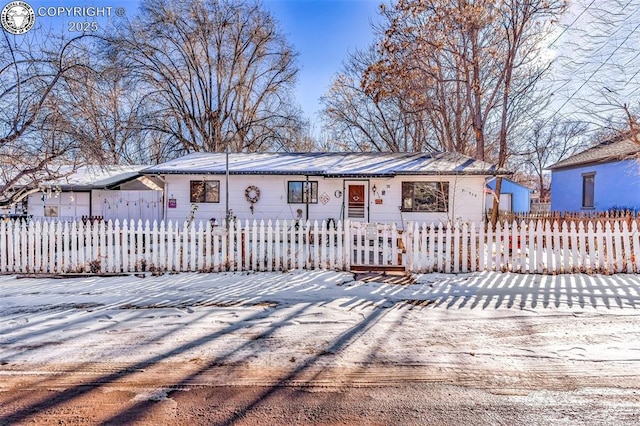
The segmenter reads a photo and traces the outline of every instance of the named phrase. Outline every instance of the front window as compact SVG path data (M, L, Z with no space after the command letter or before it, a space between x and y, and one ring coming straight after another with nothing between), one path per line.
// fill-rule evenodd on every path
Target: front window
M219 181L190 181L190 203L219 203Z
M402 182L402 211L411 212L448 212L449 188L449 182Z
M590 209L595 207L594 200L595 174L596 173L591 173L582 175L583 180L582 197L582 208Z
M288 203L318 203L318 198L317 194L318 190L318 181L288 181Z

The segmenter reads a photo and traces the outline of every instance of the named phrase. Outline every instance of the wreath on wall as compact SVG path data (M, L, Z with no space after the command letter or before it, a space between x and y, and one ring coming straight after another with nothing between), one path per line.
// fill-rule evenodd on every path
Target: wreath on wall
M253 185L249 186L245 189L245 197L248 202L252 204L253 204L259 201L260 196L260 192L259 188Z

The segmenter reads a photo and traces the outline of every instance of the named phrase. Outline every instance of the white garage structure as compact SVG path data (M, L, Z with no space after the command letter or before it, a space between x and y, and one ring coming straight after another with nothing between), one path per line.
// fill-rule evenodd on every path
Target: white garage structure
M146 166L82 166L65 178L43 184L40 191L29 196L27 203L27 213L32 219L71 220L86 218L101 218L105 220L161 220L163 201L162 182L139 174Z

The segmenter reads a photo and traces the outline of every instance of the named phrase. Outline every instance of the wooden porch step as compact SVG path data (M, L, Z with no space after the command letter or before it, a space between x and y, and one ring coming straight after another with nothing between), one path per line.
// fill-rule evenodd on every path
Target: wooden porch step
M409 274L404 271L400 272L392 271L388 273L384 272L383 273L377 272L367 272L355 273L355 280L360 281L371 283L378 283L402 285L409 285L415 283L415 280L412 274Z
M405 273L405 266L401 265L350 265L350 271L356 273L370 272L391 273L391 272L396 273Z

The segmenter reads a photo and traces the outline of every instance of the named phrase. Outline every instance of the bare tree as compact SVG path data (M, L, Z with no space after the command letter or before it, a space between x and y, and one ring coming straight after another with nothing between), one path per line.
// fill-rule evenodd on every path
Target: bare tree
M37 188L39 182L56 178L69 173L80 158L78 154L78 146L75 142L60 136L59 130L64 124L64 117L60 114L58 100L53 95L64 77L73 70L84 66L82 52L78 50L77 42L82 36L69 40L34 35L12 36L4 32L0 42L0 207L16 204Z
M601 112L593 115L599 115L598 120L599 125L596 140L603 140L609 138L622 136L631 140L640 146L640 103L631 104L620 101L619 95L610 91L602 94L601 99L601 104L607 103L608 107L608 113L605 117Z
M370 68L365 76L364 84L368 91L378 98L399 94L436 115L434 122L442 122L442 128L461 128L462 132L448 132L453 135L461 135L464 139L457 142L457 151L468 152L472 146L475 158L495 162L498 167L505 167L510 154L509 143L513 125L524 120L530 121L537 105L531 99L537 83L548 68L548 64L541 60L541 50L552 21L563 11L564 1L535 0L524 2L517 0L494 1L440 0L399 0L393 8L381 8L388 22L386 36L381 45L382 60ZM470 123L471 133L465 132L466 125L459 126L456 120ZM499 197L502 179L498 177L495 190ZM497 198L493 208L497 214ZM491 218L494 224L498 216Z
M134 83L128 70L115 61L113 56L100 54L104 51L104 41L95 37L84 45L87 51L86 60L89 66L72 70L63 77L60 85L54 91L61 117L64 117L65 125L61 130L69 139L78 143L87 158L94 164L143 164L156 163L172 157L172 151L177 151L175 146L171 147L166 138L159 138L148 127L146 123L152 119L146 100L145 94L139 91Z
M334 138L346 144L345 149L357 151L412 152L440 150L437 141L432 141L427 137L428 129L428 120L423 111L413 111L403 98L398 96L390 96L377 100L361 86L361 80L367 69L381 58L374 45L367 50L357 51L350 55L339 73L334 79L330 88L322 99L324 106L322 113L326 129L332 133Z
M585 148L587 143L584 137L588 127L587 123L575 121L563 121L555 120L549 124L543 120L538 120L533 124L524 138L523 144L516 154L515 164L521 162L521 171L525 171L535 176L541 201L549 199L549 191L545 171L547 167L572 155Z
M139 18L120 30L113 39L112 48L118 53L120 64L130 71L137 89L145 92L146 100L153 107L153 120L148 123L150 129L164 134L167 139L178 143L183 152L200 151L222 151L229 143L234 151L257 151L288 144L282 138L301 128L300 109L293 106L291 91L297 74L296 55L279 30L271 15L258 4L248 0L198 0L191 2L175 2L167 0L143 0Z
M549 120L565 117L590 123L593 128L618 130L628 128L628 118L625 112L625 106L633 111L637 105L637 100L640 89L640 65L638 47L640 43L640 3L626 0L573 0L570 5L569 12L561 21L562 30L551 42L555 57L553 91L556 101L552 106L552 115Z

